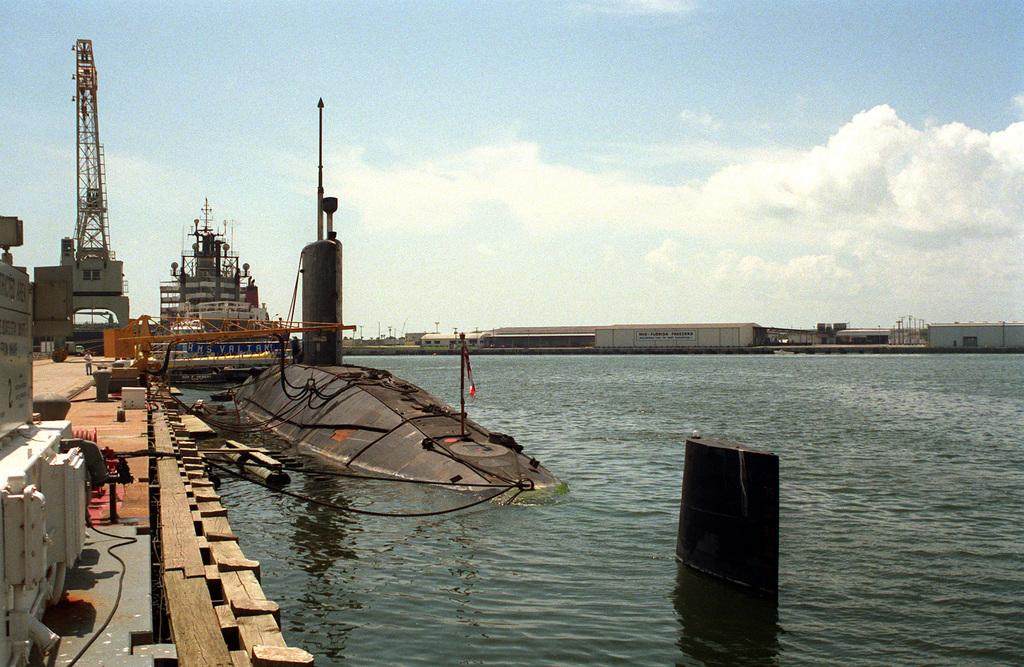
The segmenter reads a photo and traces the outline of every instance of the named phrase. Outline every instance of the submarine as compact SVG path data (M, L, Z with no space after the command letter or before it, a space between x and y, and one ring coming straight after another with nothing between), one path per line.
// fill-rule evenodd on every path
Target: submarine
M240 416L256 427L269 429L297 445L300 452L311 453L359 473L444 486L463 493L487 494L506 503L516 498L534 498L567 493L569 489L509 435L493 432L467 418L464 408L455 410L419 387L384 370L344 364L342 331L356 328L342 323L342 245L333 229L332 218L338 207L337 197L323 197L322 150L318 194L317 241L308 244L301 250L302 320L307 323L329 324L331 328L304 332L302 340L293 339L293 363L285 363L286 340L281 339L280 362L236 388L234 399ZM328 220L324 239L324 214ZM322 125L323 100L319 104Z
M345 364L326 366L293 363L274 366L236 390L234 398L240 412L252 421L262 423L303 450L341 465L355 472L445 486L464 493L494 493L495 497L537 498L566 492L568 487L531 456L511 436L489 430L433 397L422 389L383 370Z

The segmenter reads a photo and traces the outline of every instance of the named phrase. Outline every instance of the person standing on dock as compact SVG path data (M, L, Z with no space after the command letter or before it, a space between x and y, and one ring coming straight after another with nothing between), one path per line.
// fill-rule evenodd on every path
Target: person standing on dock
M85 365L85 375L92 375L92 356L90 350L86 350L84 357Z

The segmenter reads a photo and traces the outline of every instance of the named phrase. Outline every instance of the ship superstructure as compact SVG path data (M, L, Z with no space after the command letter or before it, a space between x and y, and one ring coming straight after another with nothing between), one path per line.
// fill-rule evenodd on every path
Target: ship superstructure
M211 219L211 209L207 200L202 208L203 218L194 220L194 230L188 235L192 240L191 253L182 253L181 264L172 261L171 269L172 280L161 283L161 319L165 322L187 318L202 320L267 320L267 310L259 301L259 292L248 263L240 264L237 253L233 253L224 235L216 230Z

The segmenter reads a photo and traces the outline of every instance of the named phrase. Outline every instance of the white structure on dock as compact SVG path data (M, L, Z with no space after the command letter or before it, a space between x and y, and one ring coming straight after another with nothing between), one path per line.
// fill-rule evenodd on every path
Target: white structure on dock
M46 652L59 638L39 621L45 610L62 596L66 573L80 557L85 539L86 471L84 459L77 447L61 454L61 440L72 437L69 421L33 422L30 301L32 296L26 271L0 261L0 318L5 323L0 336L0 369L6 395L0 403L0 601L0 665L27 665L33 644Z

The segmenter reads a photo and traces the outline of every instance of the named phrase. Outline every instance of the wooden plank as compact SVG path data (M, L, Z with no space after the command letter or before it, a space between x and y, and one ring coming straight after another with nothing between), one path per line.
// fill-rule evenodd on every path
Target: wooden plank
M226 599L230 601L236 599L252 599L259 600L266 599L261 586L254 572L250 570L220 570L219 572Z
M216 433L213 429L203 422L197 417L193 415L182 415L181 418L182 425L186 428L190 436L195 439L215 437Z
M230 652L234 667L252 667L252 664L246 651L240 650Z
M250 458L257 461L266 467L274 469L279 469L283 466L281 462L273 458L267 450L263 448L248 447L236 441L231 440L227 440L224 447L224 451L235 449L241 450Z
M259 561L246 558L233 558L229 557L216 559L216 566L219 572L231 572L245 570L253 572L258 582L260 581L260 565Z
M237 632L237 622L228 604L214 606L214 610L217 616L219 625L222 631L232 631Z
M235 536L226 517L220 517L214 516L202 518L203 529L203 533L208 541L212 542L228 540L237 541L237 536Z
M176 648L179 667L234 667L218 623L204 578L186 578L180 570L164 572L163 578L172 638Z
M257 646L253 648L252 667L290 667L307 666L311 667L314 663L314 657L303 649L272 646Z
M160 488L159 500L160 504L161 551L163 570L182 569L187 577L204 577L204 567L201 551L203 545L197 538L194 521L188 503L185 487L177 473L177 463L170 459L157 460L157 471Z
M237 542L229 541L224 541L220 542L213 542L209 544L214 561L218 562L223 559L240 558L246 558Z
M237 618L240 647L248 652L252 657L253 649L258 646L274 646L287 648L279 627L273 616L266 614Z
M152 413L154 438L154 448L156 452L163 453L174 453L174 446L164 412L156 411Z
M228 515L227 509L222 506L219 501L211 502L204 502L200 500L198 503L198 510L201 517L227 517Z
M280 606L275 602L271 600L256 600L245 598L240 598L229 601L232 612L236 619L256 615L270 614L276 622L280 623Z
M224 595L236 618L260 614L272 614L276 621L280 621L280 607L275 601L267 600L254 571L250 570L220 570L220 580Z
M206 502L219 501L221 498L218 493L209 487L198 488L198 487L193 489L197 501L202 502Z

